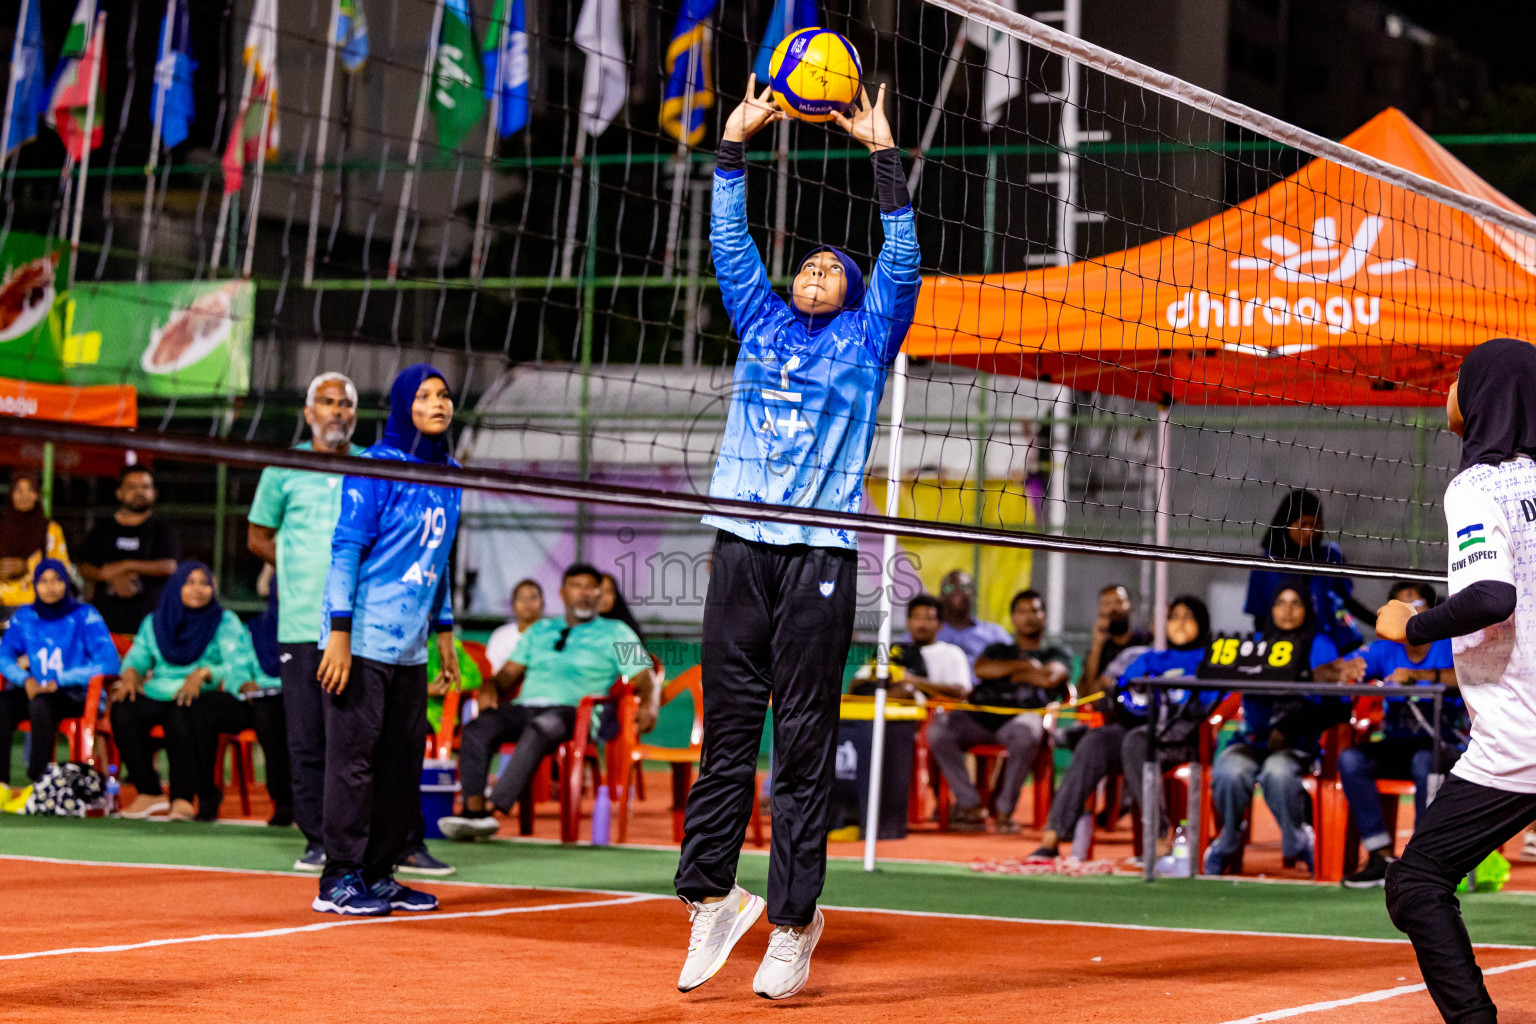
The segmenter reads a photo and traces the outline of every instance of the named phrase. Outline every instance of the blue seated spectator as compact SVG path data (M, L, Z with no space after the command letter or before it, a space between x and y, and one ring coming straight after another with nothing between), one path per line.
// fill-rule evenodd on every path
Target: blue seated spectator
M1236 740L1218 755L1212 769L1212 795L1223 828L1207 851L1203 868L1206 874L1225 874L1247 841L1245 826L1256 782L1262 784L1265 800L1281 829L1282 854L1288 864L1304 863L1309 871L1313 868L1313 829L1308 823L1303 778L1319 755L1320 736L1328 726L1348 720L1350 703L1339 698L1248 696L1243 697L1243 724ZM1269 626L1252 639L1267 650L1265 679L1272 681L1356 682L1364 677L1364 659L1343 660L1330 637L1319 630L1306 581L1282 581L1271 600Z
M1348 654L1364 642L1357 621L1375 622L1372 611L1354 598L1351 580L1337 576L1297 576L1295 568L1251 571L1244 611L1253 618L1254 628L1261 631L1269 625L1269 600L1279 585L1287 580L1300 584L1314 613L1317 630L1327 635L1340 653ZM1298 489L1290 492L1280 503L1265 534L1263 553L1270 559L1340 565L1347 561L1340 547L1325 537L1324 510L1320 499L1311 491Z
M49 557L38 562L32 574L33 602L16 610L0 640L0 671L6 686L0 693L0 797L10 799L11 751L14 732L21 722L30 722L31 744L27 767L28 778L37 782L53 759L58 725L63 720L83 715L89 682L96 675L115 675L119 669L119 659L110 634L98 610L78 600L64 563Z
M1360 743L1341 752L1338 761L1340 780L1362 844L1368 855L1367 863L1341 883L1348 888L1384 887L1387 867L1392 860L1395 837L1388 831L1376 785L1378 779L1413 779L1414 785L1415 821L1422 819L1430 793L1430 774L1435 770L1430 703L1398 697L1385 700L1380 740ZM1365 678L1403 685L1438 683L1455 688L1457 679L1450 639L1408 647L1394 641L1379 638L1365 651ZM1439 772L1447 772L1466 748L1468 728L1464 702L1448 694L1443 703L1441 721L1442 757ZM1424 612L1436 604L1436 593L1429 584L1404 582L1395 585L1389 596Z

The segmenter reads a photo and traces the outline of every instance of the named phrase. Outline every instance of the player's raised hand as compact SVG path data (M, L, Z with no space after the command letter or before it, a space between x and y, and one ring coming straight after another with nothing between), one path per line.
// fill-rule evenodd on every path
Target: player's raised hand
M1406 628L1407 621L1417 613L1417 609L1408 603L1396 600L1391 600L1377 611L1376 632L1379 637L1402 644L1407 645Z
M886 86L882 84L879 88L875 102L871 103L866 89L861 89L861 106L850 116L834 111L832 115L835 122L872 152L882 149L895 148L894 138L884 110Z
M722 133L725 141L743 142L749 139L768 124L784 119L787 115L773 102L773 91L770 85L758 94L755 73L749 77L749 82L745 97L729 116Z

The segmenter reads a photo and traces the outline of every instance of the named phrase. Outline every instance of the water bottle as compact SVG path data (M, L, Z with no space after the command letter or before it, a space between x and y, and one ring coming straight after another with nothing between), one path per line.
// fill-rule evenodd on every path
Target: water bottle
M114 817L118 815L120 801L119 800L120 786L117 776L117 768L114 766L109 768L109 772L105 785L105 816Z
M1192 877L1191 847L1187 829L1183 823L1174 830L1172 853L1159 859L1156 866L1158 874L1168 877L1187 878Z
M598 786L595 793L592 816L591 842L593 846L609 846L610 836L611 803L607 786Z

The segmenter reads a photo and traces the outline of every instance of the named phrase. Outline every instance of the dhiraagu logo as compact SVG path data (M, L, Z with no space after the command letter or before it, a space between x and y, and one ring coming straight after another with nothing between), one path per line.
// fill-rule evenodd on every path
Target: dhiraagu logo
M1458 530L1456 535L1459 541L1458 550L1464 551L1475 545L1487 543L1484 533L1484 523L1475 523Z

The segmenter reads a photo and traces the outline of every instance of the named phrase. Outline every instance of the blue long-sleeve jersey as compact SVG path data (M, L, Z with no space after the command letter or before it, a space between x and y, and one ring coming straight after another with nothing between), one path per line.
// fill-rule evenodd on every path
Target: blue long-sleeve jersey
M340 517L332 537L331 562L325 589L319 645L324 649L332 628L350 628L352 655L388 664L413 665L426 663L428 630L443 631L453 628L448 563L459 520L461 493L456 487L416 484L349 475L343 479ZM398 449L382 443L368 448L363 457L399 461L415 461Z
M914 315L921 284L919 250L911 205L882 216L885 240L860 307L843 312L814 334L771 287L769 276L748 230L744 171L725 171L714 176L710 241L724 305L740 342L727 423L710 488L712 497L848 512L861 510L864 471L889 366L899 351ZM780 545L854 548L857 540L846 530L710 516L702 521L748 540Z
M43 620L30 605L22 607L14 613L5 632L0 635L0 673L10 685L21 686L30 677L42 683L56 682L61 690L71 691L82 700L92 676L115 675L120 671L120 661L110 633L101 615L94 607L81 603L66 615L54 620ZM24 654L29 666L23 669L18 662Z

